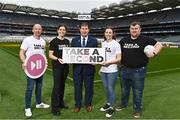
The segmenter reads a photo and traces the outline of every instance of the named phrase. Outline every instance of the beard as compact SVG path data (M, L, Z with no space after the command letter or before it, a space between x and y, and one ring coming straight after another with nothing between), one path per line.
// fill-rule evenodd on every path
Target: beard
M135 33L137 34L131 34L131 38L135 39L141 34L139 34Z

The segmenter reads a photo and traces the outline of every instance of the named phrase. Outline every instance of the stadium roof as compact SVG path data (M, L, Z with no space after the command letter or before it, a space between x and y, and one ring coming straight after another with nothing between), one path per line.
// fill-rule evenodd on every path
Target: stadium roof
M91 13L92 19L107 19L114 18L131 15L134 14L139 14L148 12L157 11L163 10L177 8L179 5L180 7L180 0L131 0L131 2L127 1L124 0L119 3L113 3L108 6L101 6L100 8L96 8L92 9ZM21 6L13 4L6 4L0 3L0 11L5 11L17 13L30 14L40 15L45 16L49 16L53 17L62 18L77 19L79 13L73 12L60 11L54 10L50 10L42 8L36 8L28 6Z
M155 10L156 11L163 10L165 8L174 8L178 6L180 6L180 0L134 0L136 1L129 2L125 2L121 3L121 1L119 4L115 3L110 4L108 7L104 6L103 6L98 9L96 8L92 9L92 10L91 14L93 18L100 18L100 17L104 18L117 17L122 16L126 16L130 14L134 14L146 12Z

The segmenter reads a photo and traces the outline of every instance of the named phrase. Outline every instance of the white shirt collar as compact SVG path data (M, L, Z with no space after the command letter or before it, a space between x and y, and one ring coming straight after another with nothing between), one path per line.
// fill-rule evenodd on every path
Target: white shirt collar
M87 43L88 36L84 37L81 36L81 46L83 43L83 38L85 38L85 46Z
M85 41L87 41L88 37L87 35L85 38ZM81 40L83 40L84 37L81 36Z

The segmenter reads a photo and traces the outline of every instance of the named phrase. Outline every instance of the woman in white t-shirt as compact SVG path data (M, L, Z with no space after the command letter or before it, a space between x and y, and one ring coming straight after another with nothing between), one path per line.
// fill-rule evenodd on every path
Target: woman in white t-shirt
M113 27L109 26L105 29L104 37L105 35L105 39L102 43L102 48L105 48L106 54L106 61L102 63L102 64L100 71L100 75L105 89L105 92L107 100L106 104L101 108L100 107L100 111L106 111L106 117L111 117L113 114L115 110L114 111L115 97L115 83L117 79L118 75L118 67L117 63L119 63L121 59L121 51L120 44L115 40L114 35Z

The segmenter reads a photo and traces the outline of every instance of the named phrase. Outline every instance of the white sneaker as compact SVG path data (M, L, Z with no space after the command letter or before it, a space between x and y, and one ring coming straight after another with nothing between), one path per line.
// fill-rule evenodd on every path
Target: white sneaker
M101 106L100 111L104 112L108 110L110 107L111 106L107 103L102 107Z
M106 116L108 118L112 117L115 111L114 108L110 107L107 111Z
M27 117L31 117L32 115L31 108L27 108L26 110L25 108L25 116Z
M51 106L47 104L46 104L42 102L43 103L37 104L36 103L36 108L49 108Z

